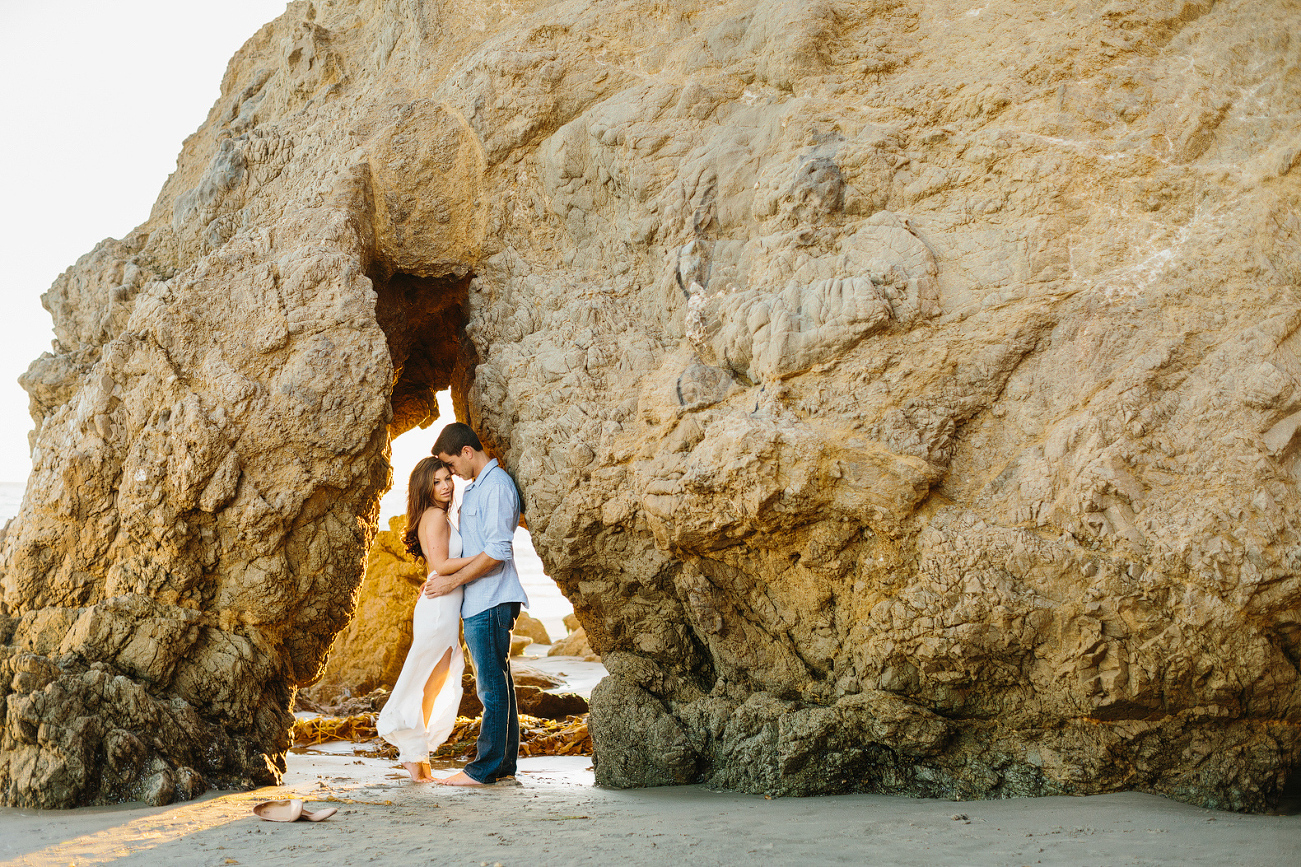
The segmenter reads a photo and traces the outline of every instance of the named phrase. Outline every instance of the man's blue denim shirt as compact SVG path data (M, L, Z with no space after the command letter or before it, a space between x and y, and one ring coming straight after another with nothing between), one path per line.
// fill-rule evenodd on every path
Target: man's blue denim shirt
M519 602L527 606L528 600L520 580L513 556L513 536L520 520L520 500L514 482L493 458L465 489L459 514L459 529L463 545L462 557L473 557L482 552L502 563L465 586L461 612L463 620L503 603Z

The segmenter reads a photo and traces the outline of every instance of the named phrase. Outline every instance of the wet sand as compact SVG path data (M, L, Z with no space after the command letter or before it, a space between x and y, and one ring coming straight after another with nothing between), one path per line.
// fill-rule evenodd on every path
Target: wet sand
M520 867L529 865L790 864L965 865L1263 865L1293 867L1301 863L1301 816L1243 815L1206 810L1143 794L961 802L864 795L768 800L763 797L710 791L698 786L626 791L597 788L587 758L523 758L518 782L476 790L409 784L397 764L340 753L293 754L283 786L242 793L213 793L197 801L161 808L126 805L65 811L0 810L0 856L6 864L57 867L109 864L154 865L325 865L379 863ZM253 817L251 807L260 800L303 797L311 810L332 804L340 812L322 823L273 824Z

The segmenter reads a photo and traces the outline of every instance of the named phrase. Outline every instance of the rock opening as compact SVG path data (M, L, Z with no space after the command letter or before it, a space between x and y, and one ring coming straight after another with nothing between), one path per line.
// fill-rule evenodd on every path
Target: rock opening
M387 279L371 277L377 291L376 319L387 337L394 374L394 381L391 400L393 417L389 425L390 438L395 438L412 429L427 427L439 417L436 394L451 387L459 368L465 367L462 355L466 297L472 276L423 277L398 271Z

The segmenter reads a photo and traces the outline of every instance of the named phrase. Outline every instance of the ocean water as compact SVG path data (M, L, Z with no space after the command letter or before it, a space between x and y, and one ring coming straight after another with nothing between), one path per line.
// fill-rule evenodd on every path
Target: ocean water
M19 510L25 489L25 483L0 482L0 527L6 521L16 515Z
M563 624L563 618L574 611L572 605L563 595L556 584L545 572L544 567L532 544L530 534L525 529L517 529L514 541L514 553L522 584L530 600L529 613L543 623L553 641L564 637L568 633Z
M551 637L557 640L567 634L562 619L574 609L547 574L526 530L520 528L516 533L514 543L516 562L524 588L530 600L529 612L534 617L542 621ZM25 483L0 482L0 526L18 513L25 489ZM401 513L405 506L405 482L396 485L381 503L385 514L380 526L386 527L389 516Z

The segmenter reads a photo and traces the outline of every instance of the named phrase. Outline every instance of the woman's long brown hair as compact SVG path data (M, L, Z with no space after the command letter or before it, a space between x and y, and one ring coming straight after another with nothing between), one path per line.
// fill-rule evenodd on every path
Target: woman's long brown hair
M407 492L406 531L403 538L405 549L415 557L425 558L418 536L418 529L421 517L428 508L441 507L435 500L433 494L433 486L436 473L441 469L450 469L447 464L435 457L426 457L417 464L410 475Z

